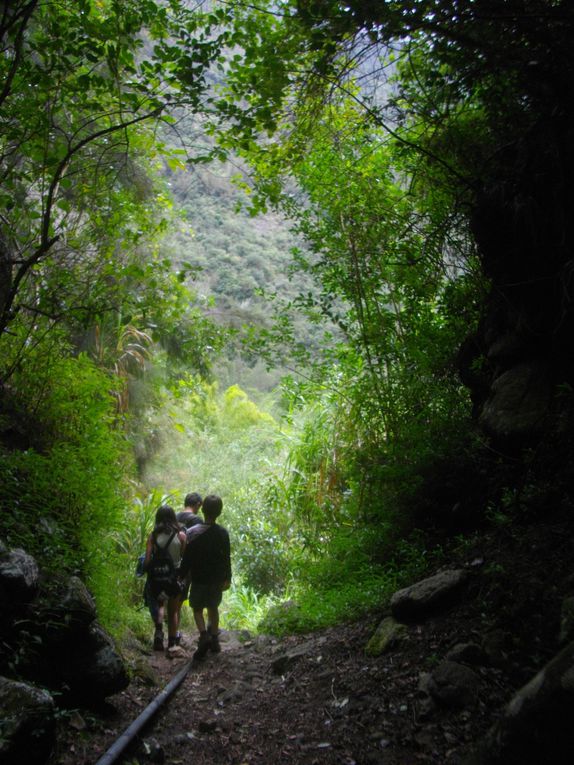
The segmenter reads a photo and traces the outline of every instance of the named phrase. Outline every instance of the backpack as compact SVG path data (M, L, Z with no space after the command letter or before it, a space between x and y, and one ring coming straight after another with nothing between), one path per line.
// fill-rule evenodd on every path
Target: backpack
M145 553L144 553L137 557L136 568L135 573L136 577L140 578L144 575L146 571L145 566Z
M147 568L147 574L152 593L156 596L162 592L171 597L176 596L180 591L180 587L177 576L177 570L168 549L173 539L178 532L174 531L163 547L155 539L152 556Z

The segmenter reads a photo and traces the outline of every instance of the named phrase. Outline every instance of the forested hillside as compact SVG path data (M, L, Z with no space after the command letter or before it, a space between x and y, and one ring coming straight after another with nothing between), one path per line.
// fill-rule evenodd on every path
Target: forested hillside
M218 379L225 385L240 383L253 390L271 390L286 371L278 362L273 372L256 353L248 353L242 343L247 327L271 330L276 310L274 298L279 295L283 304L292 304L300 294L313 289L312 281L306 276L292 271L292 251L303 246L283 215L270 211L254 216L249 212L250 200L245 191L248 169L241 171L234 161L223 163L214 161L210 166L199 165L172 170L166 165L162 175L173 198L175 220L162 241L162 249L173 264L188 264L192 275L192 285L204 306L204 311L216 324L235 329L237 336L216 363ZM294 307L289 310L294 326L294 339L304 347L316 350L320 340L316 325ZM168 139L178 146L178 137L167 131Z
M169 174L168 185L176 207L188 227L174 234L173 239L166 237L166 244L173 247L174 260L188 260L198 271L195 283L205 294L216 297L217 309L222 312L228 311L227 323L241 324L242 317L249 317L250 310L261 319L263 301L257 299L257 291L266 289L279 290L289 296L292 290L285 270L290 262L290 251L295 245L295 240L289 233L287 222L273 215L251 217L246 210L237 209L244 200L244 194L233 185L233 177L239 173L232 165L217 165L210 167L198 167Z
M224 603L228 626L275 634L308 631L386 608L393 591L447 562L449 553L501 529L516 542L531 525L555 517L570 535L573 475L573 274L574 11L567 0L415 0L411 2L349 0L190 2L183 0L15 0L0 7L0 559L9 568L23 550L40 564L42 576L3 627L0 672L14 679L34 680L40 650L54 650L36 597L60 598L62 584L75 574L86 583L99 618L119 646L149 641L149 617L141 609L142 583L133 573L161 503L180 508L187 491L221 494L234 548L234 581ZM561 567L555 597L571 589Z

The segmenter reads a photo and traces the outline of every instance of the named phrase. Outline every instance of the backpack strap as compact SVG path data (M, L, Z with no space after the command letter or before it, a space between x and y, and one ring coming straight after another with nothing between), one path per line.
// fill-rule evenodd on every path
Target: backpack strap
M156 547L160 550L164 551L167 550L171 543L174 538L178 532L177 530L174 530L164 546L160 545L157 539L157 537L154 538L154 543Z

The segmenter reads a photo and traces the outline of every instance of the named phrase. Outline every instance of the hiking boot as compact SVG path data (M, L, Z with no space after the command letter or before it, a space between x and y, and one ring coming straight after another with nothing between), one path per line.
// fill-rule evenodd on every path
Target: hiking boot
M176 636L175 641L175 645L178 646L185 646L186 642L183 636L179 633Z
M209 649L211 640L209 635L206 631L202 631L199 637L198 646L194 654L194 659L200 659L204 658L206 654Z
M153 647L153 651L163 651L164 647L164 640L163 631L157 629L154 634Z
M210 645L209 646L210 650L214 653L221 653L221 648L219 640L219 632L211 635Z
M213 653L217 653L221 652L221 647L219 641L219 631L216 633L213 632L211 625L207 625L207 632L209 636L210 643L209 644L209 648Z

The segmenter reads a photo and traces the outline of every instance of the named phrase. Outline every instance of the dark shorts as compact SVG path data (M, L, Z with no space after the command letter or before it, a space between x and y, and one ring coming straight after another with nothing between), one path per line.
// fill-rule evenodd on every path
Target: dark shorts
M200 610L204 608L215 608L219 606L222 600L222 591L220 585L192 583L189 595L189 603L193 610Z

